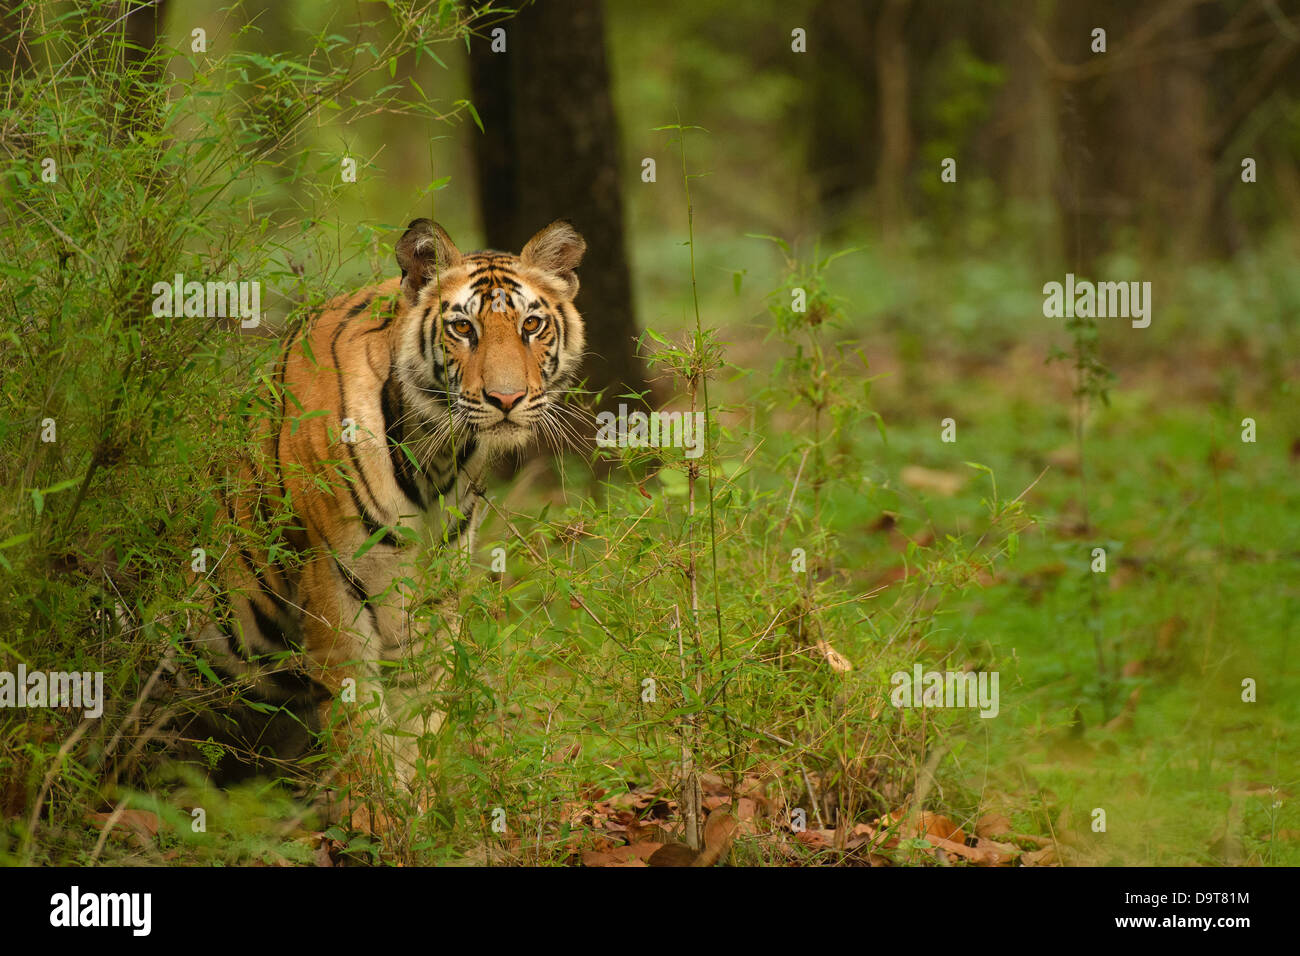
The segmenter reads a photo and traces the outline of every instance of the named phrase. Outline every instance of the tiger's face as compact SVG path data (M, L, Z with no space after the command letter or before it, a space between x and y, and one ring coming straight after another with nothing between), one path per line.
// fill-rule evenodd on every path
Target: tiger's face
M520 446L542 432L553 434L558 426L554 409L560 391L578 370L584 347L583 320L572 304L579 286L575 271L587 244L566 220L556 221L536 234L518 255L493 252L461 254L441 227L424 218L412 222L396 247L406 309L404 326L397 334L395 364L417 407L423 407L430 428L440 435L458 430L492 453Z

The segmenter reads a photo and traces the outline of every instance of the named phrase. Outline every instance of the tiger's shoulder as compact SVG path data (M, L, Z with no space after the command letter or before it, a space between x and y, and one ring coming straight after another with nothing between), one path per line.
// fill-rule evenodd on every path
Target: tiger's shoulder
M381 386L391 372L392 336L406 307L402 299L399 280L395 279L332 299L287 339L277 373L287 412L302 412L336 407L342 402L341 390Z
M390 339L406 306L402 297L399 279L395 279L339 296L329 302L286 342L285 368L288 372L297 362L318 368L331 366L331 360L338 359L333 366L341 368L362 359L378 359L390 351Z

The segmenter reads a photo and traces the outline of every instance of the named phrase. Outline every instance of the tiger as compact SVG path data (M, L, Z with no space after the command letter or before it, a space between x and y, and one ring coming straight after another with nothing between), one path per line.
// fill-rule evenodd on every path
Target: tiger
M254 455L245 455L224 504L234 527L252 530L228 550L211 613L194 644L220 679L240 681L248 707L201 715L185 736L230 744L220 768L227 780L262 771L259 758L293 760L319 741L331 711L350 687L356 701L378 700L379 718L399 771L408 779L415 773L418 735L437 729L442 715L428 704L428 687L412 686L391 668L434 638L413 622L422 554L454 549L468 556L484 511L485 477L492 462L538 438L579 369L584 353L584 321L574 304L586 242L568 220L557 220L536 233L517 254L486 250L463 254L440 225L422 217L411 222L394 247L400 276L332 302L287 340L274 371L268 403L275 411ZM375 745L344 740L339 743L368 753Z

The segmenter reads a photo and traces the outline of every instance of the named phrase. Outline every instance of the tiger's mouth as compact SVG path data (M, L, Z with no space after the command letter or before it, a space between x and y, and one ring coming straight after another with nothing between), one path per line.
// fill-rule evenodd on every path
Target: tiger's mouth
M532 428L531 424L527 424L507 417L479 428L479 434L498 432L509 433L512 431L526 431L531 432Z
M535 429L531 423L524 423L505 416L493 423L476 426L475 433L479 441L492 451L506 451L523 446L533 439Z

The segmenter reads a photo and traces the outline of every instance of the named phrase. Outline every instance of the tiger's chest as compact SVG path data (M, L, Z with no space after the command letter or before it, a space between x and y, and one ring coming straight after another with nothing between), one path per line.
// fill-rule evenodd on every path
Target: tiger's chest
M397 603L404 607L462 570L472 553L476 529L484 513L481 482L482 458L474 452L458 462L446 461L411 470L400 483L391 460L375 462L369 477L376 508L369 512L363 499L360 513L349 515L352 496L335 495L341 519L347 526L342 549L335 549L343 583L366 605ZM383 487L384 471L393 485L408 487L385 497L374 489ZM362 471L357 471L351 481L359 483Z

